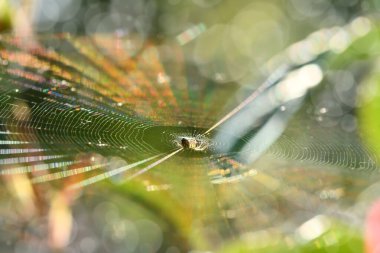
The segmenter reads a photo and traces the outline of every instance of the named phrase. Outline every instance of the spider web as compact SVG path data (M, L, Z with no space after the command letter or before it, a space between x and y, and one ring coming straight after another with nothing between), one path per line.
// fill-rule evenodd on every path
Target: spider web
M34 46L26 48L23 39L5 36L0 39L0 91L0 158L1 176L27 174L33 184L57 182L64 186L67 179L73 189L99 187L94 184L108 179L118 182L153 179L168 187L157 188L171 191L178 199L186 198L185 205L197 216L202 216L205 224L216 224L217 231L230 231L229 237L237 231L268 229L277 223L276 229L285 230L281 225L291 221L293 229L307 219L321 213L326 213L345 217L347 207L353 205L358 194L376 179L377 162L371 151L363 145L356 133L343 131L338 123L324 128L318 122L322 120L309 111L314 106L310 98L302 98L302 108L289 104L285 111L279 107L262 116L253 129L241 136L234 135L234 131L216 128L206 137L212 140L209 149L201 152L182 150L177 141L178 137L202 135L239 103L232 95L242 91L237 83L220 84L202 77L194 64L185 61L182 49L174 43L169 45L146 44L143 49L133 50L134 39L99 35L92 37L72 37L68 35L40 37ZM288 113L285 132L279 131L279 138L253 160L246 159L245 155L255 150L245 148L273 115ZM292 69L288 69L267 87L275 87ZM204 215L196 206L200 202L204 203L201 209L209 211ZM253 90L242 90L247 99ZM158 186L148 185L146 189L151 189ZM231 141L237 142L230 149Z

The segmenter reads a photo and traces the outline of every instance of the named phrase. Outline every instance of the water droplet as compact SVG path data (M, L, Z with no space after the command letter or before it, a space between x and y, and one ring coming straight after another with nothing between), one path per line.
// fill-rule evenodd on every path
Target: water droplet
M321 107L319 111L322 115L323 114L327 112L327 108L323 107L322 108Z

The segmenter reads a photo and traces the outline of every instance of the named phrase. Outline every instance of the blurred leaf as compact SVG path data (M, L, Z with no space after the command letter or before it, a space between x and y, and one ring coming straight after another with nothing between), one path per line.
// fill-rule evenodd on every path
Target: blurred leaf
M359 231L348 226L339 223L335 223L332 228L317 238L311 241L305 242L294 236L281 237L274 235L262 240L249 240L234 242L219 252L222 253L249 253L253 252L258 253L320 253L330 252L343 253L356 253L363 252L364 247L362 237Z
M11 19L11 12L9 4L7 0L0 0L0 32L2 32L10 30L12 24Z

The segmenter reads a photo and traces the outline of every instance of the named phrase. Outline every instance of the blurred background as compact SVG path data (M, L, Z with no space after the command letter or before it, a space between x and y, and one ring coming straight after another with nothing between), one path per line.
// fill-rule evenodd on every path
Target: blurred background
M163 252L167 253L192 252L376 252L380 246L380 194L378 157L380 153L380 86L379 63L380 43L378 15L380 0L68 0L0 0L0 15L1 111L0 165L2 180L0 194L0 252ZM258 89L266 79L268 91L248 107L210 136L210 151L195 158L186 155L167 161L142 178L126 181L124 175L111 174L117 169L128 170L156 153L149 145L166 153L178 136L204 132ZM114 121L101 121L115 114L140 126L130 128L130 139L142 140L134 151L127 152L129 143L116 145L117 134L106 136L84 126L93 120L104 133L113 132L107 126L119 126ZM69 116L55 117L47 112L72 102L71 111L101 111L99 118ZM82 173L100 169L110 174L94 174L88 181ZM186 99L179 105L169 100L185 91ZM73 121L81 125L83 132L72 131ZM131 81L134 91L142 87L141 92L125 92ZM56 173L40 174L46 168ZM262 143L263 147L252 147L251 143ZM73 184L79 187L74 190L66 188ZM147 127L148 131L141 133L137 129ZM61 106L48 104L63 101ZM151 125L159 129L148 132Z
M359 15L375 13L380 4L375 1L362 1L358 0L340 1L319 0L315 1L239 1L202 0L186 1L175 0L169 1L87 1L83 0L47 1L11 1L1 0L1 31L8 31L12 29L20 34L36 33L40 34L51 33L67 33L79 35L89 35L99 33L116 33L120 35L131 35L138 36L142 43L147 40L152 41L163 41L175 38L183 45L191 48L192 57L202 66L202 74L215 79L234 80L243 80L254 74L264 62L291 44L306 37L310 33L323 27L342 26ZM202 34L202 38L192 43L188 43Z

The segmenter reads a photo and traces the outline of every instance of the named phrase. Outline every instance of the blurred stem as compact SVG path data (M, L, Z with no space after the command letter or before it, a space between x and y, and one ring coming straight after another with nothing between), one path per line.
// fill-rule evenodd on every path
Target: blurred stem
M34 5L35 0L25 0L18 2L14 1L10 2L12 3L13 18L14 17L12 21L13 27L13 31L16 36L27 37L31 38L33 34L32 23L32 8Z

